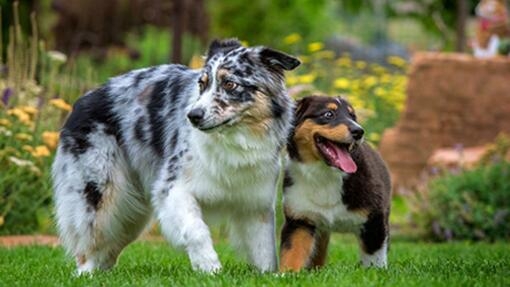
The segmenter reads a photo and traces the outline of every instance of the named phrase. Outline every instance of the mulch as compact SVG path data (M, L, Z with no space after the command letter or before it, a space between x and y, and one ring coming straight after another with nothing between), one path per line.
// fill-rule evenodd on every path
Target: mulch
M17 235L13 236L0 236L0 247L13 247L20 246L41 245L50 246L55 247L59 245L59 241L56 236L48 235Z

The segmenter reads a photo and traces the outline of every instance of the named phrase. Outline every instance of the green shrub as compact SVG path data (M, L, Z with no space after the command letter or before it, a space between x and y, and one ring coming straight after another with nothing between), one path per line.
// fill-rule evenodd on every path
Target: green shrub
M472 170L455 175L448 175L432 181L429 185L427 205L420 209L418 214L421 218L422 223L431 237L439 241L457 239L493 241L498 240L510 239L510 162L501 161L492 165L480 166Z

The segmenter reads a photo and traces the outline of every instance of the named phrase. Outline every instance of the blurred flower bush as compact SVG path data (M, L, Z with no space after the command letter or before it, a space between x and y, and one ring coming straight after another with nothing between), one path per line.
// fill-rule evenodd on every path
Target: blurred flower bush
M13 23L6 52L6 59L0 59L0 234L13 234L37 232L45 233L53 231L51 208L52 196L50 176L52 159L58 142L58 129L71 108L68 100L76 98L93 84L85 77L77 77L73 66L68 63L65 55L55 51L46 51L43 42L38 39L34 16L32 14L32 36L22 34L19 23ZM15 1L15 14L18 5Z
M501 134L490 147L476 168L472 170L446 174L428 183L425 188L414 194L409 203L412 208L412 220L424 231L426 236L439 241L460 240L490 241L510 239L510 163L505 159L510 151L510 137Z
M315 93L323 93L333 96L341 95L348 99L356 110L361 122L367 131L367 140L377 145L383 130L394 125L405 105L405 92L407 81L406 73L408 66L407 60L394 56L388 57L386 66L360 61L354 61L346 54L338 56L332 51L326 50L324 44L320 42L314 42L304 45L299 34L294 33L284 37L283 42L288 45L287 50L295 54L300 54L302 66L288 74L287 81L290 93L296 98ZM302 50L303 45L306 50Z

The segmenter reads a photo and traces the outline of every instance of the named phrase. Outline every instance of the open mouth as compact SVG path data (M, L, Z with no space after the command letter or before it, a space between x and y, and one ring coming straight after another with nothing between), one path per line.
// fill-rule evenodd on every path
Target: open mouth
M357 166L351 156L350 152L352 152L356 146L356 142L348 143L341 143L333 141L319 135L314 135L315 144L319 151L326 161L326 163L337 168L346 173L355 173L357 170Z

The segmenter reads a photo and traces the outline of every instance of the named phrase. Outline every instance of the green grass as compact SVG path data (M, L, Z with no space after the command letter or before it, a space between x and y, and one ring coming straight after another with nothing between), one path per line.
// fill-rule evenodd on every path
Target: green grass
M116 267L110 272L98 273L91 277L72 277L74 265L70 258L65 257L62 248L40 247L21 247L10 249L0 248L0 286L334 286L510 286L510 245L506 243L453 243L439 244L404 242L392 242L388 270L365 269L357 265L357 244L351 240L335 238L330 253L330 263L324 268L318 271L282 275L258 273L236 258L235 253L224 244L218 244L217 248L224 266L223 271L217 275L207 275L193 272L185 255L170 248L164 243L139 242L131 245L122 254Z

